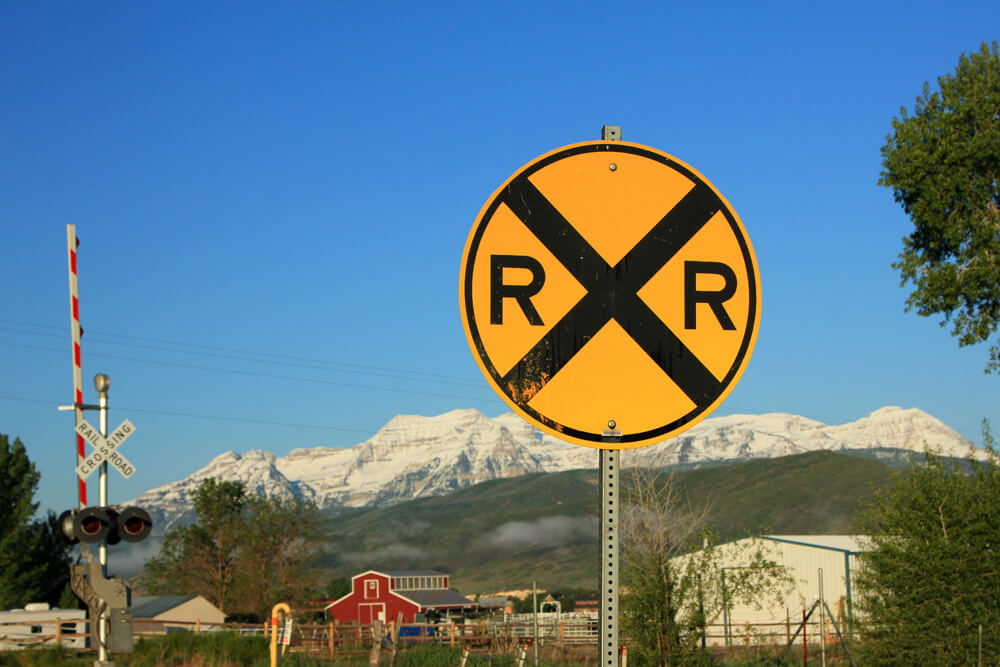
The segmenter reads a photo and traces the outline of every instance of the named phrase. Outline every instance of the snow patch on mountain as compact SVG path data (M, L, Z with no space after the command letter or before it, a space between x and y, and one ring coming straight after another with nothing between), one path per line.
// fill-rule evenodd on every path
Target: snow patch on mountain
M213 458L207 465L184 479L153 489L130 502L149 509L158 527L167 529L190 518L192 495L204 478L213 477L244 482L252 494L310 499L322 507L386 506L406 500L443 494L485 481L534 473L598 467L598 450L564 442L538 430L511 412L492 419L471 408L431 417L397 415L369 439L349 449L321 447L293 450L284 458L257 449L241 455L231 450ZM975 449L973 444L939 420L916 408L884 407L852 423L834 426L791 414L733 415L706 419L680 435L654 446L622 451L622 465L653 466L731 462L803 453L810 451L884 448L920 452L929 446L948 456L963 457Z

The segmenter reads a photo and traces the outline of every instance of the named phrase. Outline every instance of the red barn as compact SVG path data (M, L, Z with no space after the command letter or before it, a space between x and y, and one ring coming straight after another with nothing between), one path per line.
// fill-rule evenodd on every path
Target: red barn
M475 608L477 604L448 589L448 575L432 570L398 571L378 571L370 570L352 577L352 591L328 605L325 610L328 614L342 622L368 624L380 619L384 621L394 620L401 611L404 623L415 623L417 613L434 615L465 608Z

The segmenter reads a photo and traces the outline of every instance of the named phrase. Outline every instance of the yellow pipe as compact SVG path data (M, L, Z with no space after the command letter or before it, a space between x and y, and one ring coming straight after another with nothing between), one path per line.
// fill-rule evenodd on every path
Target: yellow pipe
M278 667L279 661L278 646L277 642L278 634L277 630L279 622L278 613L282 612L286 615L291 614L291 609L288 603L278 603L272 608L271 621L270 661L270 667Z

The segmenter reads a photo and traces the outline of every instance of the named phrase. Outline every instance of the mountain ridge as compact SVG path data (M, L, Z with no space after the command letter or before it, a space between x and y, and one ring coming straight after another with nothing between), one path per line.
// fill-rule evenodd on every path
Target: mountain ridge
M249 493L308 499L323 509L385 507L410 499L438 496L486 481L537 473L597 468L598 450L567 443L539 431L512 412L491 418L473 409L458 409L433 417L401 415L392 418L370 438L350 448L317 447L294 449L285 458L259 449L240 454L231 449L212 458L207 465L180 480L152 489L129 502L147 508L161 532L192 518L191 497L203 478L212 477L245 482ZM887 406L849 423L833 426L792 414L731 415L706 419L676 438L648 447L623 451L622 466L696 467L779 457L814 451L878 450L920 452L928 445L948 456L964 457L976 447L938 419L918 409Z

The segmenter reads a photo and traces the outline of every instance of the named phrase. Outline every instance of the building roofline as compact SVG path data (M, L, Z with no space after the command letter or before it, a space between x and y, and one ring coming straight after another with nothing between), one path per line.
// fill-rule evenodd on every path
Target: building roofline
M857 555L862 552L843 548L790 539L767 535L759 535L759 539L766 539L771 541L827 550L834 551L851 555Z

